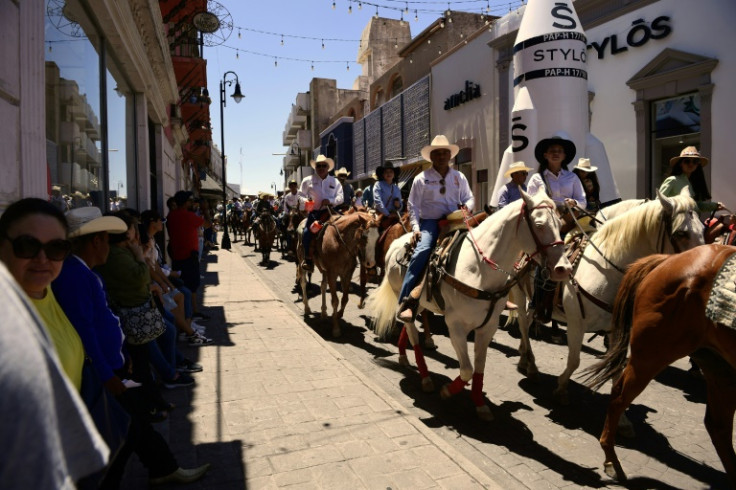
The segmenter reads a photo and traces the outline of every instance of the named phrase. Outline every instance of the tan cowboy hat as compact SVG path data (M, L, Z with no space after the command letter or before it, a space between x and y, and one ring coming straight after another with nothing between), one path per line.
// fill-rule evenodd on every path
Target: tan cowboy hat
M529 172L533 170L532 168L526 166L523 161L517 161L519 162L514 162L510 165L508 169L504 174L504 178L510 178L512 174L516 172L523 171Z
M674 166L680 159L685 158L698 158L700 166L704 167L709 164L709 159L701 155L695 146L688 146L682 150L679 156L673 157L670 161L670 167Z
M325 156L320 154L316 159L310 162L310 166L315 169L316 163L327 162L328 164L328 172L332 170L333 169L335 165L334 160Z
M371 174L370 178L374 180L378 180L378 177L376 172L375 171Z
M576 153L576 146L570 138L568 134L563 131L559 131L549 138L543 139L539 141L535 148L535 157L540 164L547 164L544 155L549 147L554 144L557 144L563 147L565 154L565 158L562 163L562 165L565 169L574 158Z
M74 208L65 214L69 228L68 238L72 238L84 235L106 231L112 233L123 233L127 231L128 227L122 219L114 216L103 216L100 209L94 206Z
M276 197L271 193L269 192L262 192L264 191L260 192L259 191L258 198L261 200L268 198Z
M440 149L449 149L451 152L451 158L453 158L457 155L459 151L459 145L450 144L446 136L442 135L436 135L433 140L431 144L426 146L422 148L421 152L421 156L427 161L431 161L430 155L433 150Z
M351 172L349 171L344 167L339 169L335 172L336 177L337 176L342 175L349 176Z
M589 158L580 158L574 170L581 170L585 172L593 172L597 171L598 168L595 166L591 166Z

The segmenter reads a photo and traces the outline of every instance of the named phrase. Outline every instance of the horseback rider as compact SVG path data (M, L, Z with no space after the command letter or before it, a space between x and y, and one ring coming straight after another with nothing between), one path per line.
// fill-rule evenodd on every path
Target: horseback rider
M303 270L313 271L313 263L310 246L312 237L310 229L313 222L319 220L322 212L330 206L338 206L343 203L344 196L341 185L335 177L328 175L334 167L334 160L323 155L320 155L309 163L315 171L313 175L305 177L302 182L298 194L302 199L313 202L313 208L309 213L302 237L305 259L300 266Z
M439 235L439 221L445 216L461 208L472 211L474 206L474 198L466 177L460 172L450 167L450 160L456 156L459 151L459 146L450 143L444 135L436 135L431 144L422 148L421 154L424 159L432 162L432 167L420 173L414 178L408 201L408 206L413 234L411 240L416 246L410 261L399 295L399 312L396 318L402 322L409 322L414 320L418 309L420 292L414 290L422 275Z
M292 236L287 231L291 217L291 213L294 212L299 215L300 221L304 210L304 200L297 194L298 188L298 184L296 180L292 179L288 183L289 192L283 197L282 206L282 213L280 218L281 228L283 233L286 238L287 245L287 249L292 250ZM297 228L295 224L293 228Z
M354 191L352 185L351 185L345 181L350 174L351 173L344 167L337 170L335 174L342 187L343 195L343 203L335 208L341 212L345 211L353 204L354 198Z
M374 173L370 176L368 185L363 189L363 194L362 198L364 206L368 208L374 208L374 203L373 188L375 183L378 179L376 172L372 172Z
M520 190L527 191L526 181L528 174L532 169L526 166L524 162L518 161L510 165L504 176L512 180L506 184L500 190L498 202L498 208L500 209L521 198Z
M403 208L401 192L397 184L398 180L398 176L391 161L386 161L384 165L377 168L376 172L378 179L373 188L373 197L376 210L381 213L381 229L385 229L399 221L399 214Z

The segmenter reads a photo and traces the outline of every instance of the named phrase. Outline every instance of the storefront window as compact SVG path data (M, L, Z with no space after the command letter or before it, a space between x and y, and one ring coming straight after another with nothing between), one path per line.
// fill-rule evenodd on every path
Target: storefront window
M102 168L100 114L100 74L98 53L79 24L89 25L82 8L77 1L47 0L45 26L45 61L47 159L55 203L62 207L65 203L72 207L91 205L102 206Z
M108 69L107 74L107 106L109 174L109 210L118 210L127 207L128 185L126 142L126 95L128 91L122 82L117 82Z
M655 191L667 176L669 171L669 162L672 157L679 155L681 150L687 146L693 146L700 147L701 133L701 105L699 93L693 93L651 102L651 115L652 165L651 194L656 195Z

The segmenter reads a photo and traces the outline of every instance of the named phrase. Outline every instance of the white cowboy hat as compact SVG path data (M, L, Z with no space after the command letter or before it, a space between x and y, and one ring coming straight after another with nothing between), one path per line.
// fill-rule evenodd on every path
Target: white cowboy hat
M103 216L99 208L92 206L74 208L65 214L69 228L68 238L72 238L84 235L106 231L112 233L123 233L127 231L128 227L122 219L114 216Z
M581 170L585 172L593 172L597 171L598 168L595 166L591 166L590 161L590 159L586 158L580 158L574 170Z
M431 161L430 155L433 150L440 149L449 149L451 152L451 158L453 158L457 155L459 151L459 145L450 144L446 136L442 135L436 135L433 140L431 144L426 146L422 148L421 152L421 156L427 161Z
M332 170L333 169L335 164L333 159L332 159L320 154L316 159L310 162L310 166L315 169L316 163L327 162L328 164L328 172Z
M526 166L523 161L517 161L519 162L514 162L510 165L508 169L504 174L504 178L509 178L513 173L521 171L529 172L533 170L532 168Z
M335 174L336 176L341 175L349 176L351 172L349 171L344 167L339 169L335 172Z
M682 150L680 155L670 159L670 166L674 166L680 159L685 158L698 158L700 166L705 166L709 164L709 159L705 157L701 156L699 152L695 146L688 146Z

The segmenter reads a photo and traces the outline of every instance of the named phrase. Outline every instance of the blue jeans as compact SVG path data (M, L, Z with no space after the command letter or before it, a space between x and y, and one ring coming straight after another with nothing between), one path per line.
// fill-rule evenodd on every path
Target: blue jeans
M165 331L156 340L148 343L150 362L154 368L165 381L172 381L176 375L176 367L178 359L176 347L177 334L177 330L173 322L166 318L166 314L171 314L166 311L164 317Z
M423 273L439 235L439 219L421 219L420 226L421 238L414 251L407 270L399 295L399 302L402 302L410 293L421 279Z
M302 240L304 251L305 257L310 257L309 249L311 241L313 235L309 229L312 223L318 220L322 212L321 210L317 210L309 213L307 219L305 227L303 231Z

